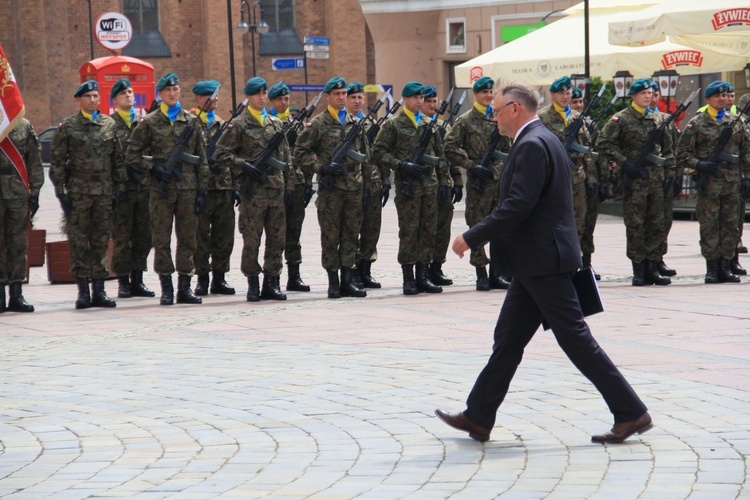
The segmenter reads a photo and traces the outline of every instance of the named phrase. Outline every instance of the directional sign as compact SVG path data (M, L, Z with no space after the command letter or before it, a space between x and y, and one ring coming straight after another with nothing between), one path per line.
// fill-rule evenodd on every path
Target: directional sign
M304 44L328 45L330 45L330 38L326 37L316 36L305 36L304 39Z
M291 92L320 92L324 90L325 85L305 84L306 85L289 84L288 86Z
M328 52L306 52L306 56L307 58L316 59L329 59L330 57L330 53Z
M309 52L319 51L323 51L326 52L330 50L330 46L328 45L317 45L307 44L305 45L304 46L304 51Z
M272 59L272 70L284 70L305 69L305 58L281 58L279 59Z

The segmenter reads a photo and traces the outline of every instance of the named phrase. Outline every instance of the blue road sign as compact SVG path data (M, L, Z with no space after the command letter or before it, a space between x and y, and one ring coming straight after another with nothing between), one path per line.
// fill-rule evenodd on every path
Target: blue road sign
M283 59L272 59L272 70L284 70L305 69L305 58L285 58Z
M322 92L326 85L305 84L306 85L287 84L291 92Z
M316 36L305 36L304 39L304 44L328 45L330 45L330 38L326 37Z

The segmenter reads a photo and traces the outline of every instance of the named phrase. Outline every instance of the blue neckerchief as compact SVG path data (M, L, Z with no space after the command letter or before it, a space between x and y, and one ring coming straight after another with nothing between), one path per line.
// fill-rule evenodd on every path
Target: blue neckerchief
M173 106L168 106L167 115L171 122L174 123L181 109L181 104L179 101Z
M648 115L652 110L651 109L649 106L646 106L644 110L644 117Z
M263 118L264 125L265 124L267 116L267 112L265 108L263 108L261 112L261 115Z
M486 107L485 116L490 116L493 110L492 105L493 104L491 104ZM569 116L569 105L566 109L566 116L570 117Z
M415 113L415 119L417 126L419 126L421 122L422 117L422 113L421 111L417 111L419 112Z
M721 123L722 120L726 112L726 110L727 109L723 108L719 110L717 114L717 123Z
M566 106L564 109L566 116L566 120L570 121L570 116L571 110L570 105L566 105ZM488 107L489 109L489 106Z
M362 110L360 110L358 114L356 116L357 119L361 119L365 116Z
M215 113L212 109L211 111L207 112L207 123L209 130L215 118Z
M278 114L277 110L275 108L271 108L270 113L273 116L277 116Z
M136 120L136 114L135 107L131 107L130 110L130 126L132 127Z
M91 117L92 122L96 120L98 117L100 113L97 109L93 114L92 112L92 119ZM724 111L723 109L722 111Z
M344 125L347 113L346 109L343 109L338 111L338 117L341 125Z

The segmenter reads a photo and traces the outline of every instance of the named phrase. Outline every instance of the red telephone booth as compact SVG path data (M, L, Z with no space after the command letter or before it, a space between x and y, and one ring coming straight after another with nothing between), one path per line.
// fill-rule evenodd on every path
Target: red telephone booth
M95 80L99 84L101 99L99 111L108 115L115 111L114 105L109 96L111 89L120 78L129 78L134 92L136 112L143 117L155 97L154 67L149 63L139 59L125 56L111 56L92 60L83 64L79 71L81 83L90 80Z

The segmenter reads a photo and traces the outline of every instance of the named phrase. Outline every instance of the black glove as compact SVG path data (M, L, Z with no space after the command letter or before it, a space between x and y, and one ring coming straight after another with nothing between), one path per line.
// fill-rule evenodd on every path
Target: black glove
M668 177L664 179L663 187L664 198L669 197L672 192L673 188L673 182L674 182L673 178L669 177Z
M127 191L123 191L117 190L114 194L114 205L113 205L115 208L121 204L122 203L128 201L129 197L128 193Z
M72 202L69 195L61 193L56 195L60 203L62 209L66 217L69 217L72 209Z
M158 165L154 165L152 169L153 175L161 182L165 183L169 183L172 178L172 174L166 170L163 166Z
M36 196L30 196L28 204L29 205L30 213L30 219L34 217L39 208L39 200L38 195L34 195Z
M707 160L699 160L696 166L698 170L707 174L713 175L715 177L719 177L720 174L718 165L714 162Z
M606 201L609 197L610 194L608 186L604 185L599 185L599 190L598 194L599 200L600 203Z
M674 196L678 196L682 190L683 186L683 176L679 174L678 174L675 178L673 182L673 194Z
M747 178L742 180L741 192L743 197L743 199L747 200L750 199L750 178Z
M458 185L454 185L451 190L452 196L452 204L455 204L461 201L463 197L463 186Z
M294 193L294 189L286 189L284 193L284 203L285 207L289 207L293 199Z
M380 196L382 207L384 207L388 201L390 189L391 189L391 185L389 184L383 184L380 191Z
M421 166L417 164L411 162L405 161L400 161L398 165L398 169L404 174L416 178L420 178L420 179L424 177L424 173Z
M440 185L438 189L438 200L439 202L443 202L448 194L450 187L444 185Z
M346 170L344 166L337 164L333 163L329 163L321 166L321 175L333 175L337 176L346 174Z
M639 178L642 179L648 179L648 174L645 169L637 166L634 162L630 160L626 160L622 167L624 173L631 181Z
M363 208L367 208L369 205L371 201L371 193L370 189L365 189L363 193Z
M239 190L235 189L232 193L232 197L234 204L235 207L238 207L241 203L241 195Z
M494 175L494 171L492 169L481 166L477 164L473 164L468 173L477 179L481 181L488 181L492 179Z
M195 205L194 208L195 214L199 215L203 213L206 207L207 197L207 189L200 189L197 193L195 201Z
M598 184L594 183L588 183L585 185L586 195L586 199L590 199L597 195L598 191Z
M315 191L312 187L312 185L305 185L304 192L304 207L306 208L310 202Z
M243 172L253 181L262 181L263 177L263 173L257 168L249 162L243 162Z

